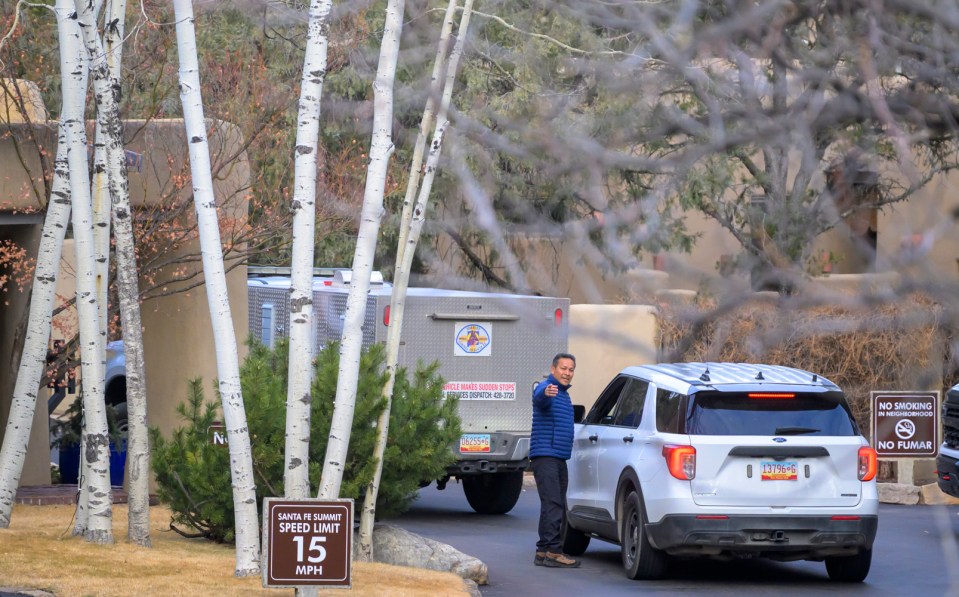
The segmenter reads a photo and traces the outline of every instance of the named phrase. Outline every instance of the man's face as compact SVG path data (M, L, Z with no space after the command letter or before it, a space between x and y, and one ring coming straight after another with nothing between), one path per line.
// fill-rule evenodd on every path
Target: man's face
M571 385L571 382L574 375L575 363L572 359L562 358L558 360L556 365L551 366L551 375L564 385Z

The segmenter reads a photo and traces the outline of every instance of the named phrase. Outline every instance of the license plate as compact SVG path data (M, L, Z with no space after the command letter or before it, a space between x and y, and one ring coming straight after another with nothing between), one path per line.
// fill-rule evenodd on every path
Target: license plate
M460 439L459 449L461 453L489 453L491 450L490 434L463 434Z
M786 480L797 480L798 476L798 461L761 461L760 465L761 471L761 481Z

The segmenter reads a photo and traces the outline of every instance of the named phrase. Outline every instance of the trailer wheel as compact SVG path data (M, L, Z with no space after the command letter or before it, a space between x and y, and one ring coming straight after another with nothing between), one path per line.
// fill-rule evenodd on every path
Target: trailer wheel
M479 514L504 514L510 511L518 501L523 486L523 471L514 472L468 475L463 477L464 492L471 507Z

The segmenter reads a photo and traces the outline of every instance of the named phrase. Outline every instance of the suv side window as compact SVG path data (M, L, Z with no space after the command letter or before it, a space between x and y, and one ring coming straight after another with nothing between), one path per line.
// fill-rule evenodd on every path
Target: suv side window
M683 395L679 393L663 389L657 389L656 400L656 425L657 431L667 433L680 433L680 418L679 414Z
M612 423L613 419L613 415L621 393L629 380L627 377L618 377L605 389L585 419L584 423L594 425L598 424L603 425L608 425Z
M631 379L623 392L617 408L613 425L633 428L637 428L641 421L649 382L637 379Z

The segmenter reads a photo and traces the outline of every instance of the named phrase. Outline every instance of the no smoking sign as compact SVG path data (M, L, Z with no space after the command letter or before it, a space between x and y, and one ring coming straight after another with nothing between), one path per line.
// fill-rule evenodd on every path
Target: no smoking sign
M872 392L872 431L873 445L879 457L935 457L938 451L939 407L939 392Z

